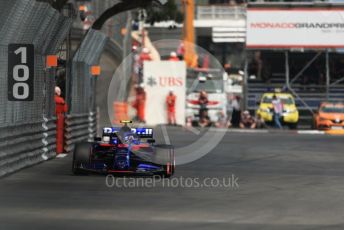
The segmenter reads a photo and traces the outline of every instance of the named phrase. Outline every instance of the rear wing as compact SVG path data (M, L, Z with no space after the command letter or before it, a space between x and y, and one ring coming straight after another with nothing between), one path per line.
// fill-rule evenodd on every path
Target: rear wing
M151 128L131 128L132 133L137 135L141 138L153 138L153 129ZM103 128L103 136L112 135L110 134L118 133L121 129L121 127L107 127Z
M153 138L153 129L151 128L132 128L132 130L131 128L132 132L142 138Z

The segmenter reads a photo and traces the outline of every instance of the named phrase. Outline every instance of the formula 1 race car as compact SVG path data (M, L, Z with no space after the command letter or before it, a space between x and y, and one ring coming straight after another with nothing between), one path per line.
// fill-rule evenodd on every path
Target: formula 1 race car
M109 127L103 128L103 133L101 138L96 138L93 143L87 142L77 144L74 151L72 169L74 174L83 174L89 172L95 172L127 175L130 174L153 175L159 175L165 177L169 177L173 175L175 170L175 159L173 146L167 145L155 144L155 140L153 138L153 129L149 128L131 128L127 125L132 121L122 121L124 127Z

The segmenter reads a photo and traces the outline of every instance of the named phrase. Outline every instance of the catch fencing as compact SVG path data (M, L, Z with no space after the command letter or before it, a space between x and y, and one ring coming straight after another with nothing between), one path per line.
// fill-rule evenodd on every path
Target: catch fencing
M55 10L48 3L37 2L33 0L13 0L9 1L0 1L0 7L1 11L0 18L0 115L0 176L10 173L27 166L49 159L55 155L55 138L56 134L54 97L55 77L54 71L45 69L45 60L47 55L56 53L67 35L72 23L71 19L65 17ZM35 49L34 64L34 96L33 101L9 101L7 93L8 75L8 43L27 44L33 44Z
M91 72L91 67L98 64L101 55L108 40L107 36L101 32L91 29L86 34L78 50L74 56L72 66L72 77L70 97L71 95L70 114L66 117L65 124L65 151L70 152L74 148L75 143L88 140L93 140L96 134L96 92L95 94L97 80L97 76L93 76Z

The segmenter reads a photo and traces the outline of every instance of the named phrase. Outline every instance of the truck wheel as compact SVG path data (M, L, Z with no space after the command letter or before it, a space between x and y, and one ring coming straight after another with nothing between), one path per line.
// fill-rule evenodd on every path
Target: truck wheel
M291 123L287 126L289 126L289 129L294 130L296 130L298 126L298 123Z
M82 170L81 165L83 164L87 164L90 162L91 148L91 143L80 143L76 144L73 155L72 172L76 175L85 174L85 171Z

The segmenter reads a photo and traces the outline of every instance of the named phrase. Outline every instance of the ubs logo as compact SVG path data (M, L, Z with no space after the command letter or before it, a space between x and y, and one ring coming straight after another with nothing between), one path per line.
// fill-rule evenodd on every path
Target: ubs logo
M157 77L159 78L157 80L151 76L147 79L147 85L148 85L152 87L158 85L161 87L178 87L183 86L183 79L180 77ZM158 80L158 83L157 81Z
M159 77L159 85L162 87L178 87L183 86L183 79L180 77Z
M156 85L157 85L157 83L155 79L151 76L147 79L147 84L152 87Z

